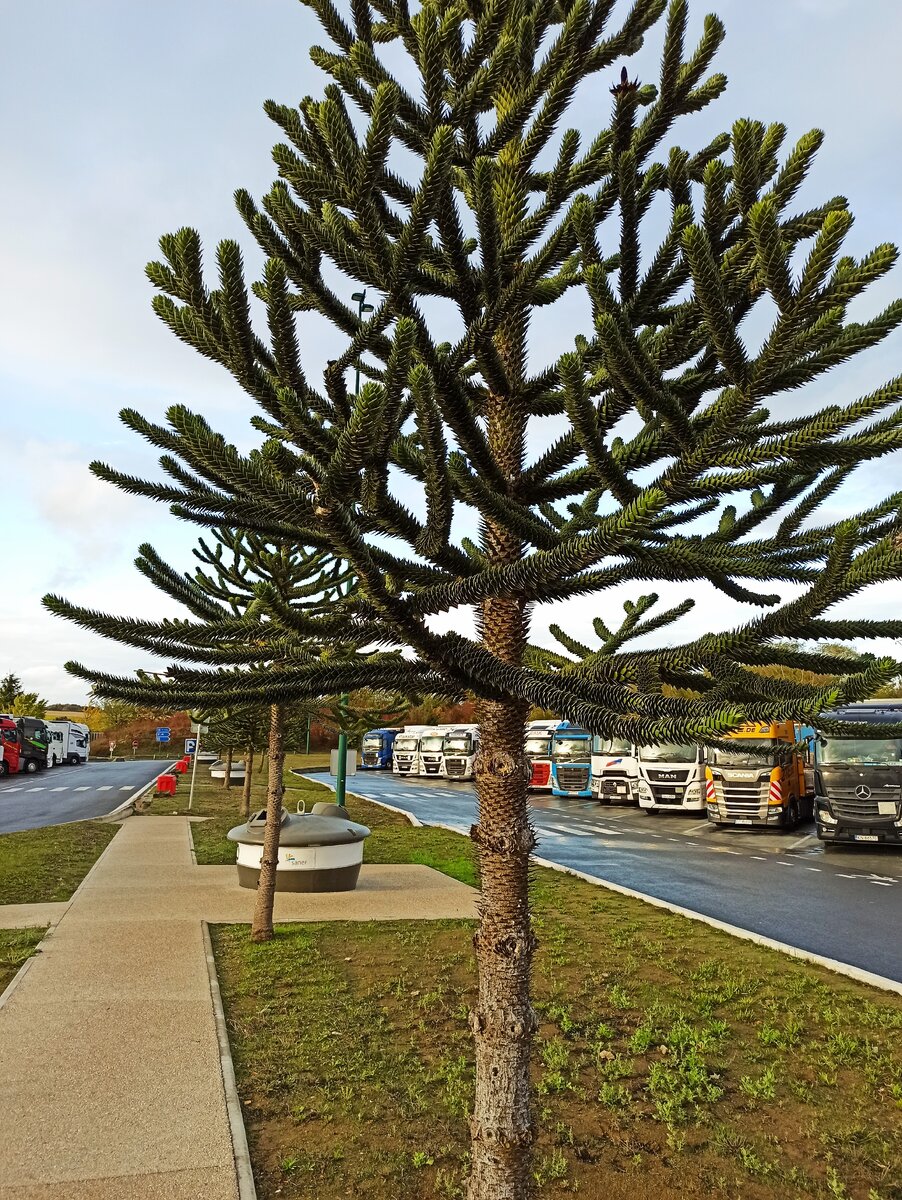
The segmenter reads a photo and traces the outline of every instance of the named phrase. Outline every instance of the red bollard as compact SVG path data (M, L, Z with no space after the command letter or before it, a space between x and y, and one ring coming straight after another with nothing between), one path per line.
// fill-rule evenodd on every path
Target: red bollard
M175 795L177 787L177 777L169 773L164 773L157 778L156 791L156 796L165 795Z
M188 768L187 764L182 760L177 762L172 766L171 770L180 774L183 774L187 772Z

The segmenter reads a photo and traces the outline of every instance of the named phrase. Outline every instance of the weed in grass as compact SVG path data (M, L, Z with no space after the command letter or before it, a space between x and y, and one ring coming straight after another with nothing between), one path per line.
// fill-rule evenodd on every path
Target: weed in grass
M612 1109L622 1109L628 1107L632 1101L632 1095L628 1088L621 1084L602 1082L598 1094L598 1100L604 1107Z
M756 1078L749 1075L742 1076L739 1081L740 1090L752 1100L774 1100L776 1093L776 1067L772 1065L764 1070L761 1075Z
M790 1015L780 1028L776 1026L766 1022L759 1028L757 1036L763 1045L775 1047L781 1049L790 1049L798 1045L804 1030L804 1023L796 1016Z
M835 1168L831 1166L827 1170L827 1188L829 1195L836 1198L836 1200L848 1200L849 1193Z
M738 1160L745 1171L752 1175L765 1177L771 1174L773 1169L772 1164L762 1158L752 1149L746 1146L741 1146L738 1150Z
M568 1176L568 1162L562 1150L556 1149L549 1155L542 1157L533 1171L533 1177L540 1188L549 1183L562 1181Z
M622 1010L630 1009L634 1007L634 1003L632 998L626 990L617 983L608 988L607 997L609 1004L614 1008Z
M411 1159L413 1167L418 1170L434 1164L434 1158L426 1151L419 1150L413 1152Z
M636 1029L629 1040L628 1047L631 1052L636 1055L644 1055L658 1042L656 1028L643 1024Z
M696 1117L701 1105L713 1103L724 1093L717 1081L718 1077L706 1064L697 1046L688 1043L682 1047L679 1053L652 1063L649 1070L647 1088L654 1101L656 1117L668 1126L684 1124Z

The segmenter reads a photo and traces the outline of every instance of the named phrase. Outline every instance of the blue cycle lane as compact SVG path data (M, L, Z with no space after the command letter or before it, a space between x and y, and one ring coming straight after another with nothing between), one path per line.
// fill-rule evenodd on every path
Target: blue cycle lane
M825 854L810 829L789 833L715 829L703 820L679 814L651 817L635 808L605 807L593 802L531 794L531 818L538 840L538 858L635 891L785 944L902 983L902 852L886 849ZM401 777L385 772L359 772L348 780L348 792L401 809L427 825L440 825L466 835L477 818L476 796L471 784ZM323 772L309 774L330 787L333 781Z

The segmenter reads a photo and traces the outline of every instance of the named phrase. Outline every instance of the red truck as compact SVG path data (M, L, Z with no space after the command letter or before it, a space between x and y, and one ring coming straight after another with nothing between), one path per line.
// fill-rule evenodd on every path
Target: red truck
M20 768L20 748L18 727L15 720L7 717L0 717L0 772L3 776L17 773Z

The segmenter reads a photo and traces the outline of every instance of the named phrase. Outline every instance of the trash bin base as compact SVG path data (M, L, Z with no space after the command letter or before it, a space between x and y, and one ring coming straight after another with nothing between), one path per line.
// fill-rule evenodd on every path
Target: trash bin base
M361 863L355 863L343 867L306 870L277 870L275 888L276 892L334 892L355 890L357 884ZM242 888L257 889L260 873L259 868L238 864L237 868L239 884Z

